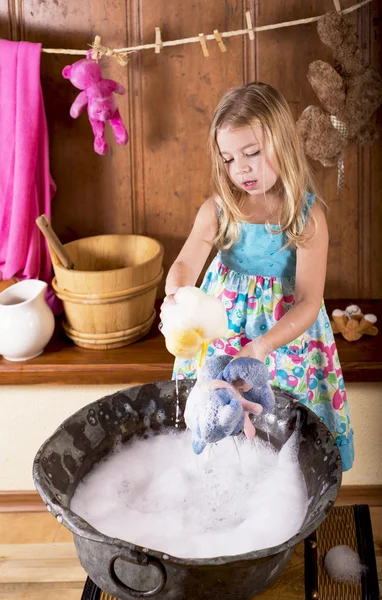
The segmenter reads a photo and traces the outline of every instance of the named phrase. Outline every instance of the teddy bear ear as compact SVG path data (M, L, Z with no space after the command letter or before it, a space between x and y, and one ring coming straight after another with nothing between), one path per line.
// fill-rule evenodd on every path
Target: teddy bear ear
M63 77L69 79L70 79L72 67L71 65L67 65L69 66L65 66L62 72Z

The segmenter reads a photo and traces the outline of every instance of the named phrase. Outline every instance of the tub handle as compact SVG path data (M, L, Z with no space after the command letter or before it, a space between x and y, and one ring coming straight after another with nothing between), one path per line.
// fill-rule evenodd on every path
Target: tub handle
M121 552L113 556L110 560L109 569L109 573L114 584L119 590L128 591L133 596L140 598L152 597L161 592L165 585L167 580L167 574L164 566L158 559L146 555L142 553L138 553L132 552L131 555L126 555ZM138 565L143 566L152 566L156 568L160 576L160 581L154 589L145 591L136 590L122 582L116 573L114 566L117 559L118 559Z

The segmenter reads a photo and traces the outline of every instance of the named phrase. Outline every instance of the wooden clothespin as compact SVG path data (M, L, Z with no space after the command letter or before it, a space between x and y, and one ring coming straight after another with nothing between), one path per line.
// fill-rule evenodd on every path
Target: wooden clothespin
M339 13L341 12L341 8L339 0L333 0L334 5L337 12Z
M207 46L205 37L203 33L200 33L199 35L199 39L204 57L209 57L209 52Z
M246 13L246 17L248 32L250 41L255 39L251 17L250 11L247 11Z
M220 49L222 53L226 52L227 49L224 43L223 43L221 35L218 30L214 30L214 36L217 42Z
M161 50L163 43L162 45L161 31L159 27L155 27L155 53L158 54L159 54Z
M91 45L92 49L91 55L92 59L98 61L100 57L101 40L101 36L97 35L96 34L93 44Z

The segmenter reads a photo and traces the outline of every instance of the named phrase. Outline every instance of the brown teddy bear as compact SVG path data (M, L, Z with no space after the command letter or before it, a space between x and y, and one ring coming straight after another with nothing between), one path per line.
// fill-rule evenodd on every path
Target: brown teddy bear
M331 48L335 62L334 68L329 64L320 60L315 61L310 64L307 77L323 107L308 106L298 120L297 125L307 155L327 166L337 165L347 144L353 142L363 145L370 145L376 137L376 128L370 119L382 102L382 81L380 75L364 62L359 44L355 26L350 16L333 11L326 14L318 20L318 32L322 42Z
M343 310L335 309L332 313L333 320L331 322L333 333L342 333L343 337L348 341L356 341L360 339L363 334L374 336L379 332L375 324L378 318L372 314L363 315L360 308L356 305L349 305L344 312Z

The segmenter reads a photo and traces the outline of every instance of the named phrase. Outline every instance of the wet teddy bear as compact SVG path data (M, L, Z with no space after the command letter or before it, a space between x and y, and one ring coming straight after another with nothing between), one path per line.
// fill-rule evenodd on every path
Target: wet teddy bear
M187 427L191 430L193 449L196 454L200 454L208 443L215 443L230 435L236 435L243 430L248 438L252 439L255 434L255 428L249 418L249 413L259 415L264 411L269 412L274 407L274 395L271 387L268 383L268 373L266 365L259 360L246 357L235 359L228 356L218 356L210 359L206 364L197 382L191 391L187 401L184 416Z

